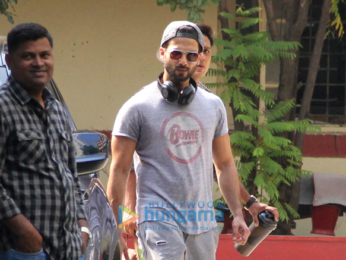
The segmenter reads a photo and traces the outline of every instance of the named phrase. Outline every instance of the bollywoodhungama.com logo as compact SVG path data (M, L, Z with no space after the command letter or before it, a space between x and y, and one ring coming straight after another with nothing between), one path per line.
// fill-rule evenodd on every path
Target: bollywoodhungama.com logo
M118 210L118 228L121 228L125 226L130 224L140 218L140 215L139 215L127 208L121 205L119 205Z

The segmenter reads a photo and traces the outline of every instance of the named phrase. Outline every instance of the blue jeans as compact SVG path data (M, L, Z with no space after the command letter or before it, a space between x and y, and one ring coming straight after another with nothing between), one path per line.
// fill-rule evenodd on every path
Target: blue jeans
M43 249L40 252L36 253L24 253L11 249L1 254L0 255L0 260L50 260L50 258ZM84 256L82 254L79 259L80 260L84 260Z
M50 260L50 258L43 249L40 252L36 253L24 253L11 249L7 251L0 255L0 260Z

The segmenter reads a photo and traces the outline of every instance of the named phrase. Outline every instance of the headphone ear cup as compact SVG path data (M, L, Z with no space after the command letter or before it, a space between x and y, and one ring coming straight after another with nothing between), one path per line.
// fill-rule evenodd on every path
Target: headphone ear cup
M191 103L195 96L196 90L196 88L194 86L190 85L186 87L181 91L181 92L177 101L179 104L183 105L187 105Z
M167 101L173 102L177 100L178 98L179 92L178 94L178 89L174 86L173 82L169 81L165 81L162 85L160 82L161 86L161 93L164 99L169 100Z

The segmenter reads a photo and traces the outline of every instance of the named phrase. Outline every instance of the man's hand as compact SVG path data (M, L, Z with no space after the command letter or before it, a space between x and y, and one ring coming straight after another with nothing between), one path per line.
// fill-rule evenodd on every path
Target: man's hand
M256 202L251 205L248 211L251 215L253 219L253 221L256 227L259 225L258 214L263 211L266 210L267 210L273 214L275 221L278 221L279 217L279 213L277 209L274 207L269 206L266 204L256 201Z
M234 217L232 222L233 236L233 240L236 244L243 245L245 244L250 234L250 231L245 222L242 216L236 216L238 217Z
M135 234L137 230L137 225L135 221L131 223L125 226L124 225L125 232L126 234L131 235L135 235Z

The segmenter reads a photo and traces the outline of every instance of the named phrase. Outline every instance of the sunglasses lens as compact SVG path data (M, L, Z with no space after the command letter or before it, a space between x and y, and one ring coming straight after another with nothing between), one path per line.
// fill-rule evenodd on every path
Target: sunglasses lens
M191 53L191 52L187 54L187 60L190 62L197 62L199 56L198 53Z
M182 52L175 50L176 51L172 51L170 54L170 58L173 60L177 60L181 59L182 55Z
M183 54L183 52L179 50L174 50L170 52L170 58L173 60L180 60L182 58ZM190 62L197 62L198 58L199 58L199 54L195 52L187 52L186 57L186 59Z

